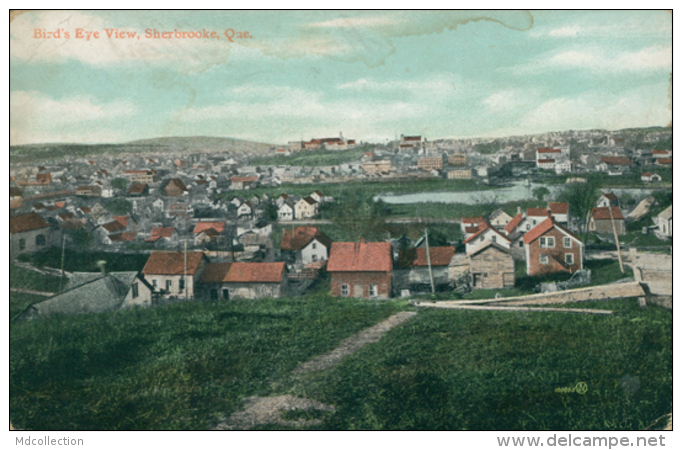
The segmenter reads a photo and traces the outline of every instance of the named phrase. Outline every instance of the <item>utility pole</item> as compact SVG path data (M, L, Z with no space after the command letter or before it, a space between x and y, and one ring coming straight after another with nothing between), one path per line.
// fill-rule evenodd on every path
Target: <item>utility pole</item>
M615 222L612 211L612 207L608 205L608 208L612 224L615 240L617 248L617 252L620 266L621 273L625 274L623 263L619 241L619 240L616 228Z
M426 254L428 267L431 286L432 292L432 294L435 294L435 288L432 270L431 260L430 255L430 251L428 237L428 230L426 227L425 232Z
M184 249L184 282L185 300L188 300L188 294L187 273L187 239L185 239L184 244L185 242Z
M63 284L65 276L64 266L65 262L65 247L66 235L63 235L62 244L62 248L61 269L61 275L62 279L60 284L60 288L63 289Z

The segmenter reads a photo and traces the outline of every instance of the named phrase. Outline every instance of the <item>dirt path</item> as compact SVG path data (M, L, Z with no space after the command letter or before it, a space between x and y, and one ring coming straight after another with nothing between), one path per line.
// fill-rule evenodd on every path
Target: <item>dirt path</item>
M313 400L286 395L272 397L251 397L244 400L244 409L222 421L213 429L218 430L244 430L267 424L277 424L292 427L302 427L320 424L322 420L316 419L299 420L295 421L282 419L282 413L286 411L300 410L307 411L335 412L335 407ZM299 375L306 372L327 370L340 362L344 357L353 353L365 346L379 341L384 333L408 320L418 313L404 311L395 314L387 319L344 340L333 350L302 364L294 370L292 374Z
M319 356L299 366L293 373L298 374L304 372L325 370L339 363L343 357L353 353L368 344L378 342L383 335L392 328L401 324L415 315L417 312L400 312L374 326L366 329L342 341L338 347L327 353Z

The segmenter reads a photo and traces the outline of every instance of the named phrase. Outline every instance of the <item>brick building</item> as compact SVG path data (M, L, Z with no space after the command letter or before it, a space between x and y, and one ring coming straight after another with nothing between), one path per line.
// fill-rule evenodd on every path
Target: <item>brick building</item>
M552 218L548 218L540 224L524 235L527 274L531 276L542 275L551 273L566 272L572 273L583 268L584 244L578 237L560 225Z
M454 166L465 166L467 163L467 154L463 153L453 153L448 156L448 164Z
M443 170L443 157L431 157L429 158L420 158L418 161L418 168L427 171L434 170Z
M392 290L392 248L390 243L366 243L362 239L359 243L349 242L341 242L332 244L327 270L331 275L331 295L337 297L376 298L390 298Z

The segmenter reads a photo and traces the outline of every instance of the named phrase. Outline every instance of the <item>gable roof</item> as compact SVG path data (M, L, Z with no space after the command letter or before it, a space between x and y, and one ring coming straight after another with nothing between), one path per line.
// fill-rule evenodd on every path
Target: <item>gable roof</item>
M170 239L175 231L175 227L152 227L150 238L146 241L154 242L162 238Z
M551 229L555 228L559 230L576 241L582 244L582 241L574 234L554 221L554 218L550 217L535 227L524 235L524 242L526 245L530 244L542 235Z
M414 249L408 249L401 252L400 258L402 262L401 267L405 267L405 263L409 267L427 267L428 263L425 246ZM447 246L443 247L429 247L429 254L431 261L431 266L448 266L450 263L456 251L454 246Z
M146 183L142 183L134 182L131 186L128 191L128 193L133 194L142 194L147 189L147 185Z
M548 208L551 214L567 214L569 210L569 206L568 203L562 202L550 202L548 206Z
M533 216L534 217L548 217L550 214L547 209L548 208L528 208L527 211L527 217Z
M69 283L67 290L33 306L30 311L42 316L62 314L98 313L116 309L120 307L137 276L137 272L113 272L106 275L98 273L75 273ZM147 287L147 283L141 280Z
M522 221L523 221L524 217L521 213L519 213L507 224L505 228L505 232L508 234L512 233Z
M663 211L658 215L659 218L663 220L668 220L672 218L672 205L671 205Z
M182 252L158 252L154 251L150 256L142 271L146 275L184 275L185 254ZM203 252L187 252L187 275L194 275L198 269L202 260L205 258Z
M601 162L602 162L609 165L631 165L632 163L630 159L626 157L601 157Z
M20 216L10 217L10 234L15 234L35 230L49 227L49 225L42 217L35 213L28 213Z
M362 240L359 242L336 242L332 244L329 261L327 268L329 272L392 272L392 248L390 243L366 243Z
M477 248L467 256L472 257L486 250L491 249L495 249L511 256L511 250L491 241L490 241Z
M613 215L613 219L620 220L624 220L624 217L619 207L594 207L591 213L592 217L596 220L611 220L611 214Z
M294 230L285 229L282 237L280 246L281 250L292 251L296 251L302 249L315 239L316 239L323 245L329 249L332 243L331 239L316 227L295 227Z
M107 232L112 233L122 231L126 229L126 226L121 223L121 222L114 220L114 221L101 225L101 227L107 231Z
M179 179L175 178L169 180L164 189L168 189L170 187L175 186L175 187L184 191L188 191L183 181Z
M195 227L193 233L196 234L210 230L213 230L218 233L222 233L225 230L226 222L198 222Z
M466 217L461 219L463 224L477 224L484 223L485 219L482 217Z
M466 244L474 240L478 237L484 233L489 230L495 233L500 236L504 239L509 242L512 242L507 237L502 234L493 227L492 227L486 223L485 222L481 228L480 228L478 232L468 237L463 243Z
M614 200L618 200L618 197L612 192L608 193L601 194L603 195L601 196L607 198L605 199Z
M285 270L286 263L282 262L266 263L207 263L200 282L205 283L222 283L226 282L245 283L278 283L282 281Z

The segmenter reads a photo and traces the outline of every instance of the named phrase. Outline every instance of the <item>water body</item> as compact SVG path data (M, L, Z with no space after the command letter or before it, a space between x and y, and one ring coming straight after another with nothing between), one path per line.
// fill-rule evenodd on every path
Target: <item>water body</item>
M539 187L546 187L551 193L545 198L556 199L567 186L563 185L548 185L541 183L530 183L525 180L513 182L510 186L493 190L445 192L429 192L410 194L399 194L379 195L374 197L375 201L380 200L388 204L406 204L430 202L452 204L464 204L471 205L491 203L506 203L515 201L536 200L533 191ZM642 198L651 194L654 190L642 188L612 189L612 191L619 197L626 194L638 198ZM601 189L606 193L609 189Z

